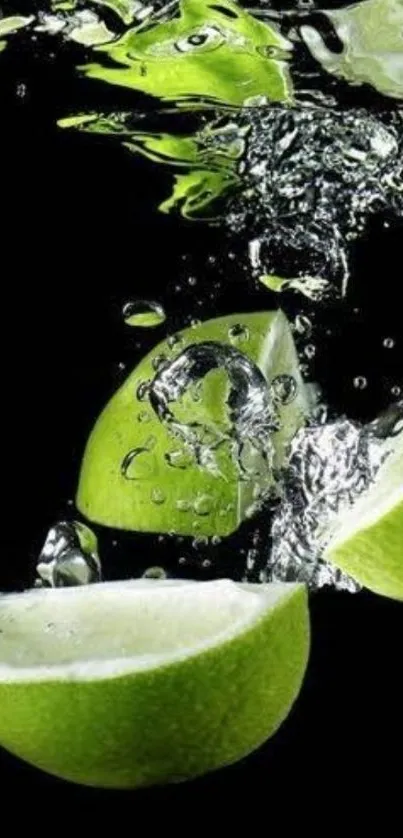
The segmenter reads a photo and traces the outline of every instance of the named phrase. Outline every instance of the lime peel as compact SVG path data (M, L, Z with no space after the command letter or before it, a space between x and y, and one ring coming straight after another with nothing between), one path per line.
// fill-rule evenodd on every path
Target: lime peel
M75 588L50 589L0 597L0 639L3 662L0 669L0 741L8 750L47 771L85 785L124 788L183 780L238 760L263 742L285 718L301 686L308 656L309 634L306 590L298 584L239 585L229 580L202 583L146 580L115 582Z

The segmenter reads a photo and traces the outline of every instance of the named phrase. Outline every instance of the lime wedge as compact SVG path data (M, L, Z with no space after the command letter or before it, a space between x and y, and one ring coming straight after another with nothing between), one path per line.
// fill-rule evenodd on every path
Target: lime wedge
M214 468L202 465L193 459L188 448L172 431L172 425L162 421L152 407L147 394L147 382L152 381L161 365L176 358L188 348L207 341L237 348L244 358L257 366L268 383L280 375L293 377L295 384L295 398L278 409L280 429L272 433L275 466L281 465L287 444L303 420L307 407L294 344L287 320L282 311L236 314L207 321L194 328L189 328L162 342L138 365L101 414L90 436L83 458L76 505L89 520L108 526L135 531L166 532L193 535L226 535L237 529L242 520L253 513L258 498L273 481L272 469L245 438L244 461L248 468L242 475L229 443L221 445L214 453ZM176 419L189 426L195 423L209 435L231 432L227 399L229 392L229 378L226 370L217 368L212 370L199 382L203 388L191 387L181 400L169 404Z
M331 539L325 551L324 558L347 572L363 585L377 593L397 599L403 599L403 433L396 438L396 446L386 459L379 471L376 480L370 488L359 497L357 501L347 513L339 516Z
M369 83L382 94L399 99L403 99L403 66L402 62L403 42L402 30L403 26L403 7L402 0L365 0L345 7L322 12L329 18L344 49L335 51L328 48L325 40L313 26L305 25L301 27L301 35L314 58L318 60L326 71L356 84Z
M307 601L305 587L292 584L240 585L226 579L204 583L142 580L106 583L73 588L47 589L0 596L0 743L16 755L53 774L85 785L126 788L184 780L236 761L253 750L275 731L287 714L301 686L308 654L309 636Z

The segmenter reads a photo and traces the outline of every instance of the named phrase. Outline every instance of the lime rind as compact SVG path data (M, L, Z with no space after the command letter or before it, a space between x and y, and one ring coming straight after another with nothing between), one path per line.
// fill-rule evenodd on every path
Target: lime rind
M43 606L32 593L0 597L1 644L4 650L13 649L9 668L0 673L0 743L11 752L50 773L86 785L113 788L129 788L186 780L236 761L254 750L277 729L288 713L301 687L309 651L309 628L306 590L299 585L283 585L274 598L269 592L272 586L260 586L260 592L245 593L228 579L213 583L190 583L184 598L174 584L165 593L154 580L142 586L143 593L129 591L126 583L101 583L85 590L78 588L41 592ZM145 618L147 642L179 636L182 649L165 649L161 659L137 656L125 671L110 660L111 649L119 649L117 660L126 661L128 634L140 629ZM33 655L34 644L52 646L52 666L43 666L38 676L19 659L20 653ZM211 636L198 646L194 635L187 650L181 613L186 609L188 629L193 615L205 633L205 622L215 623ZM76 662L57 667L58 637L74 630L77 636L64 641ZM94 655L98 632L104 630L96 661L86 659ZM256 605L240 606L240 600L256 597ZM56 626L48 625L50 611ZM114 584L116 593L105 596ZM26 604L16 618L22 600ZM204 597L206 608L199 607Z
M338 516L324 554L324 558L347 572L363 585L378 593L392 598L403 599L403 434L396 439L396 447L389 452L372 486L363 493L351 508Z

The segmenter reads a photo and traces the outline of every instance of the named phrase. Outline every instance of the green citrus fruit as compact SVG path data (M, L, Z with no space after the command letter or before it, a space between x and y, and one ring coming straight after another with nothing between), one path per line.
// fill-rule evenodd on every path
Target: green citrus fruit
M175 418L188 427L195 423L205 439L203 450L213 456L213 465L201 464L191 456L188 446L172 432L172 425L161 420L151 406L147 392L147 383L153 380L161 364L175 359L188 347L207 342L214 342L237 350L258 368L268 383L278 376L292 376L295 384L295 398L282 405L278 411L280 427L268 440L274 447L274 466L281 465L287 444L303 420L307 405L291 331L282 311L230 315L205 322L194 328L189 328L162 342L138 365L102 412L90 436L83 458L76 505L89 520L108 526L134 531L167 532L195 535L226 535L236 530L242 520L251 515L273 479L273 470L244 434L243 462L247 473L240 473L239 463L229 440L212 453L208 441L222 433L229 435L231 431L227 401L230 387L228 373L224 368L213 369L194 387L189 387L183 397L169 404Z
M45 589L0 596L0 743L8 750L44 770L77 783L103 787L128 788L185 780L233 762L255 749L275 731L286 716L300 688L308 656L309 636L307 601L304 586L291 584L243 585L225 579L203 583L147 580L105 583L72 588Z
M375 482L358 499L350 510L339 516L330 541L327 546L324 558L346 571L363 585L380 594L398 599L403 599L403 433L396 440L396 446L386 459L379 471Z

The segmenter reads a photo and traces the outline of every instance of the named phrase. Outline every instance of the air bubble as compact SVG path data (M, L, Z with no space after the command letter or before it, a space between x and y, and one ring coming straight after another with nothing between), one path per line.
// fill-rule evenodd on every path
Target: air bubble
M170 350L171 349L178 349L184 345L184 339L182 336L175 334L171 335L167 338L167 344Z
M137 388L136 393L137 398L139 401L143 401L147 399L149 395L151 383L151 380L141 381Z
M176 508L180 511L185 512L189 512L191 509L191 505L189 501L184 499L178 499L176 503Z
M166 498L165 494L160 488L156 487L152 489L151 494L151 499L153 503L157 505L161 505L165 502Z
M229 328L228 333L228 337L231 343L237 345L241 344L249 340L250 334L248 327L240 323L236 324Z
M274 401L282 405L286 405L292 402L297 397L297 385L294 377L287 374L280 374L273 379L270 385L270 393Z
M199 495L193 504L193 509L196 514L200 516L207 516L211 513L213 506L213 500L211 496L207 495Z
M208 538L205 536L198 536L192 540L192 547L196 549L196 550L201 549L207 546L208 544Z
M354 388L359 390L363 390L366 388L368 383L366 377L362 376L356 376L353 381Z
M157 326L163 323L167 317L162 306L157 302L142 300L128 301L123 307L122 314L124 321L127 325L135 327L148 328Z
M165 355L161 354L156 356L155 356L152 361L152 365L154 370L157 372L162 368L167 361L167 359Z
M167 577L166 571L162 567L158 566L151 566L145 570L143 574L142 573L143 578L159 580L160 579L166 579Z
M295 319L294 324L295 331L300 334L304 334L305 336L309 336L312 331L312 325L311 321L308 316L304 315L298 314Z

